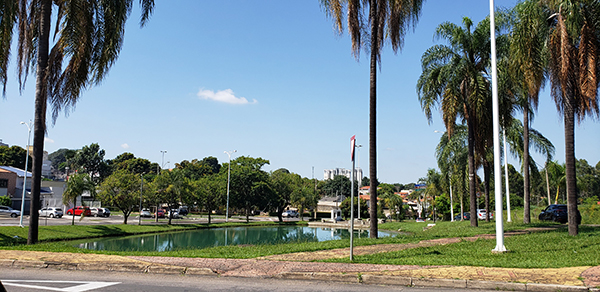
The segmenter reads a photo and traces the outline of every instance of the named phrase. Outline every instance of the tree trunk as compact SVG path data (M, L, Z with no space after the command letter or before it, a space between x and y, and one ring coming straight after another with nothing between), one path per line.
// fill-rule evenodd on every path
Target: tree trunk
M378 183L376 159L377 161L376 140L376 78L378 47L378 20L377 16L378 6L377 0L370 0L370 7L371 33L371 45L370 68L370 107L369 111L370 115L369 126L369 162L370 184L370 238L378 238L377 205L377 185Z
M574 125L574 109L572 97L565 97L564 119L565 125L565 170L567 195L568 213L568 227L569 235L573 236L578 235L578 223L577 216L578 212L577 201L578 198L576 180L576 164L574 142L575 144L574 135L575 128Z
M483 164L484 172L484 185L485 201L486 219L485 217L486 222L490 222L490 189L491 169L490 162L485 159Z
M474 132L472 122L468 118L467 122L468 126L468 159L469 183L470 205L470 221L472 227L478 227L477 212L476 182L475 175L475 164L474 157L475 153L474 148Z
M523 167L524 203L524 216L523 221L526 225L531 223L530 214L530 192L529 157L529 119L528 115L529 107L527 101L523 111L523 159L522 163Z
M27 244L34 244L38 242L38 238L39 216L38 211L40 208L40 193L41 187L43 151L46 120L47 91L46 86L47 81L46 79L49 51L50 21L52 0L41 0L40 23L40 28L38 42L36 82L34 132L33 155L31 194L30 214L28 236Z

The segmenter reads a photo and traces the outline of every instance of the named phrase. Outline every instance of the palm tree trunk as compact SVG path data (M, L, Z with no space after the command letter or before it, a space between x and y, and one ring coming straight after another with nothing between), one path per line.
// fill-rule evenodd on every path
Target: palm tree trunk
M376 161L376 88L376 78L378 47L378 19L377 15L378 5L377 0L370 0L371 37L370 82L370 100L369 151L369 162L370 184L370 238L377 238L378 231L377 218L377 187L378 183Z
M486 218L486 222L490 222L490 187L491 171L491 167L489 161L486 160L488 159L484 159L483 165L484 171L484 186L485 200Z
M574 139L574 130L575 132L574 123L574 111L572 97L565 97L564 119L565 125L565 165L566 187L567 193L568 215L568 227L569 235L573 236L578 235L578 223L577 216L578 212L577 203L578 196L576 182L576 173Z
M528 115L529 111L529 107L528 102L525 102L523 113L523 161L522 163L523 167L523 171L524 199L524 216L523 221L525 225L531 223L530 214L530 186L529 163L529 119Z
M470 205L470 221L472 227L478 227L477 214L477 207L476 187L475 170L474 143L475 145L474 136L474 131L471 120L467 118L468 130L468 151L469 183Z
M52 0L41 0L40 23L40 27L38 43L36 79L35 108L34 131L33 156L30 214L27 244L34 244L38 242L38 238L39 216L38 211L40 207L41 174L42 166L44 140L46 121L46 111L47 99L46 78L49 50L50 21Z

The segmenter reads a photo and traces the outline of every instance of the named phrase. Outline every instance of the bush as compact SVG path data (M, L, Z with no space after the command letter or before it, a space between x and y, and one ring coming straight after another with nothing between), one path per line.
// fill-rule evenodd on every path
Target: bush
M7 206L11 206L11 199L7 196L0 196L0 205Z

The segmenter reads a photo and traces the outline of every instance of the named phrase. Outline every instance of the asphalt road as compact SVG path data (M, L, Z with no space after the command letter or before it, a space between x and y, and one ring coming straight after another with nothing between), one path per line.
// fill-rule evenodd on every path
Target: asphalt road
M181 291L279 291L355 291L359 292L378 291L384 292L395 291L419 292L424 291L475 291L471 289L418 288L399 286L386 286L313 281L286 280L263 278L218 277L151 274L111 272L105 273L82 271L43 269L18 269L0 268L0 279L8 292L64 291L101 291L105 292L120 291L176 292Z

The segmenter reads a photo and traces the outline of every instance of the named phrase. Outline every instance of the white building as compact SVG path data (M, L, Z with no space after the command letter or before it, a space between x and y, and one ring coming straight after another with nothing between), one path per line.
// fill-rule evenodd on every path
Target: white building
M351 170L349 170L342 168L336 168L334 169L328 169L324 170L324 180L332 179L336 176L338 175L342 175L350 179L351 179ZM358 168L355 168L354 172L354 176L355 178L359 183L359 185L362 181L363 174L362 169Z

